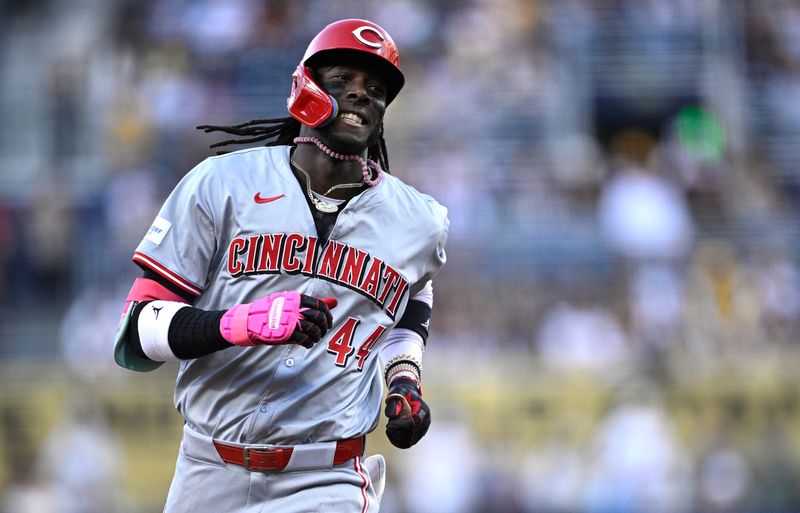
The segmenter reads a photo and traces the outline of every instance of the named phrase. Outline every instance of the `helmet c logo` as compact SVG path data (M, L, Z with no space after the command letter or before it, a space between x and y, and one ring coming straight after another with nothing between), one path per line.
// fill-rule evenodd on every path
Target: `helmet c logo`
M362 26L352 31L353 34L359 42L367 46L378 49L383 46L382 42L386 39L384 37L376 28L369 26ZM368 41L361 33L365 31L369 31L375 34L376 36L381 42L376 42Z

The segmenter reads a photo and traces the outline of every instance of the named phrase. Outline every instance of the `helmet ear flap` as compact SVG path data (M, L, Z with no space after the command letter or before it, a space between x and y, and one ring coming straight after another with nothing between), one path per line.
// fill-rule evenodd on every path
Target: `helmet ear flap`
M321 126L335 118L338 111L338 106L334 98L322 89L314 80L309 68L301 64L296 69L292 76L292 86L291 93L287 100L287 107L291 116L305 125L315 128Z

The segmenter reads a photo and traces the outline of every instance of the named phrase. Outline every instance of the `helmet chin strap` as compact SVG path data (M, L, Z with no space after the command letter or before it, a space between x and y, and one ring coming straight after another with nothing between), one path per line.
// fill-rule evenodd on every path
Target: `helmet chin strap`
M300 136L293 139L295 144L306 143L315 144L322 152L335 159L346 161L354 160L360 163L362 170L362 181L369 186L375 187L383 180L383 171L379 163L371 159L365 159L359 155L349 154L341 154L332 150L325 145L317 138ZM373 180L370 167L376 170L376 176Z

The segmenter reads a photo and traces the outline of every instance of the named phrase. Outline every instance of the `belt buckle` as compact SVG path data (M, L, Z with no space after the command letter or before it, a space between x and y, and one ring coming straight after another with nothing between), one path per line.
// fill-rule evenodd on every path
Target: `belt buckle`
M243 452L243 460L242 465L246 470L251 471L255 470L251 466L250 451L258 447L246 446L242 448Z
M288 449L279 447L269 448L265 448L262 446L245 446L243 449L243 460L242 465L247 471L283 470L279 466L280 455ZM251 464L251 459L250 452L254 450L261 451L262 455L272 460L269 462L265 462L268 466L261 466L261 468L253 468Z

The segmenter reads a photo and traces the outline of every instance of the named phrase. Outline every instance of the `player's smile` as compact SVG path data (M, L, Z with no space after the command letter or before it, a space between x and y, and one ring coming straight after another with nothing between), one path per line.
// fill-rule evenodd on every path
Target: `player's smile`
M352 136L367 141L375 129L375 124L371 122L368 116L364 113L351 110L342 110L332 125L339 125L335 127L342 131L352 134Z
M337 117L346 124L354 126L359 127L366 124L366 120L360 115L356 113L352 112L343 112Z

